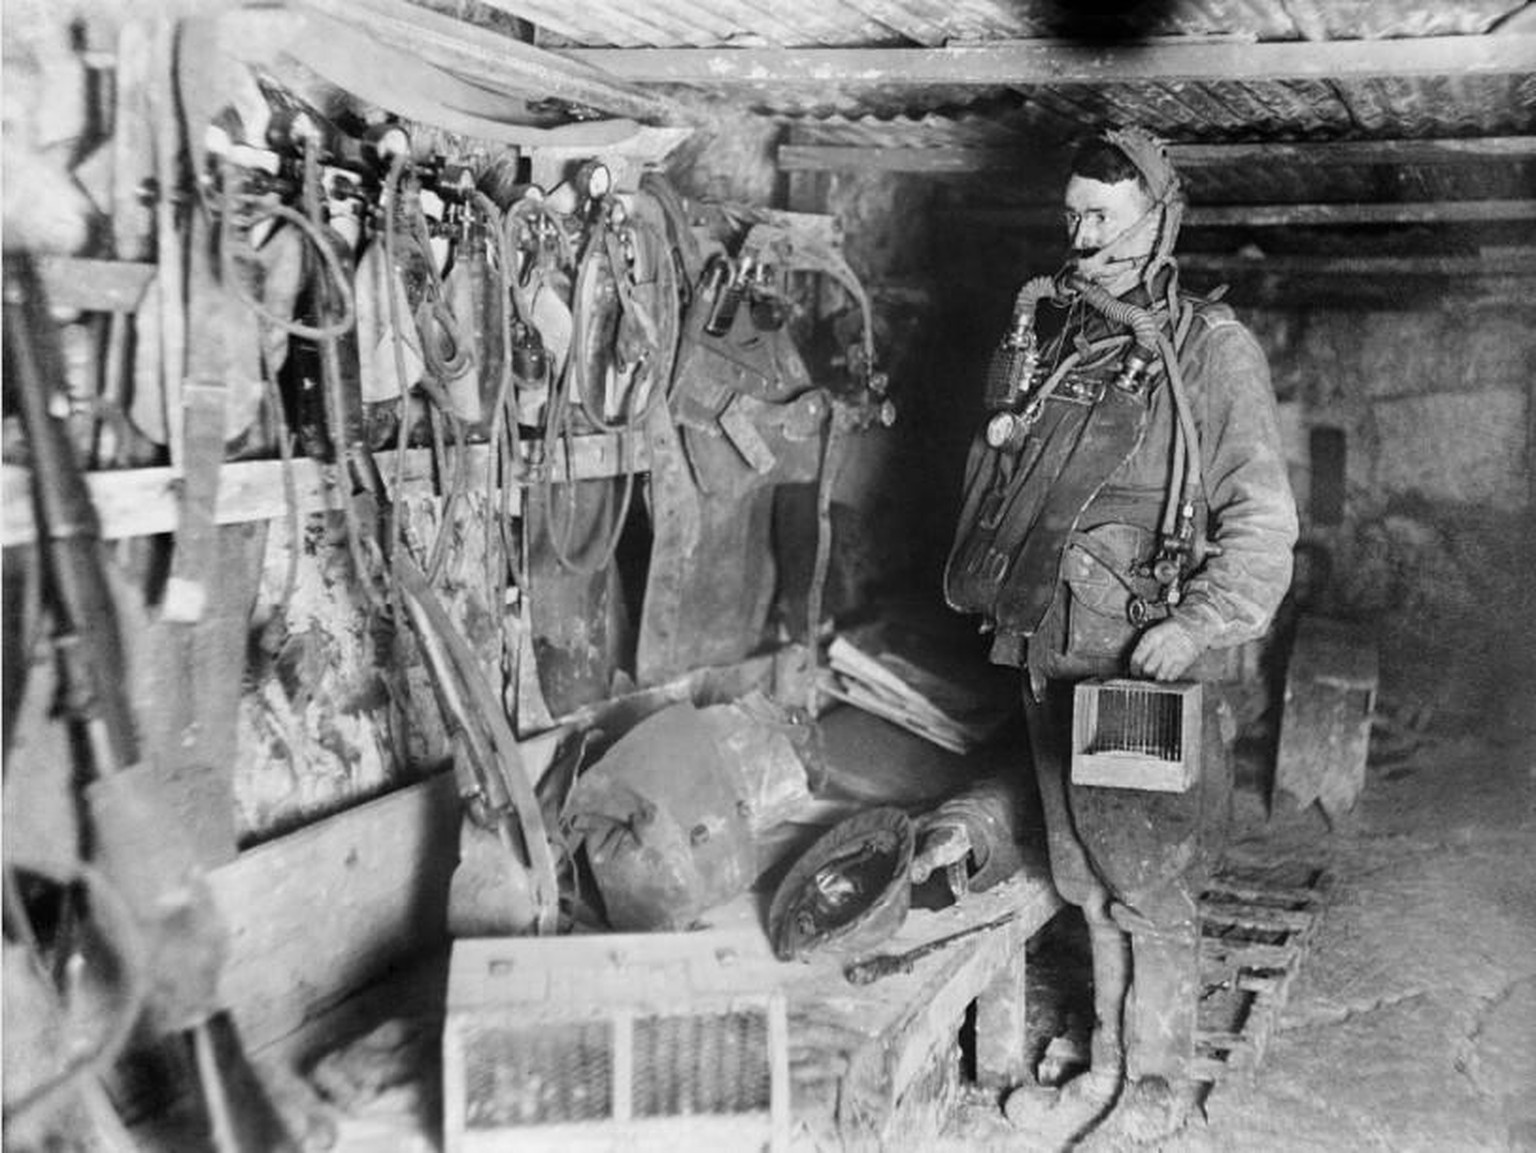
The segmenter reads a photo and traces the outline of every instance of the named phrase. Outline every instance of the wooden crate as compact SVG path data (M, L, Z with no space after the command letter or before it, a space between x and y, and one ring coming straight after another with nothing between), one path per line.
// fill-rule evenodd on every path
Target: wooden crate
M705 930L691 933L591 934L543 938L462 939L453 945L443 1043L444 1145L447 1153L499 1150L671 1150L683 1147L786 1151L790 1128L788 1029L784 996L745 974L741 962L761 949L761 935Z
M1318 617L1304 617L1299 625L1288 664L1275 776L1275 794L1287 793L1301 809L1316 801L1331 823L1353 807L1364 784L1371 728L1379 680L1379 660L1374 636L1360 625Z

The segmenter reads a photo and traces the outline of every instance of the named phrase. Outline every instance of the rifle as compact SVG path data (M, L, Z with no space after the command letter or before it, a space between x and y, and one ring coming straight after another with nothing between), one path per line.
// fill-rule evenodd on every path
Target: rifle
M210 889L176 815L137 781L141 747L126 687L129 669L105 563L99 520L64 425L50 403L64 379L63 361L39 277L25 253L4 255L4 382L28 440L35 520L42 561L42 585L61 669L66 717L78 733L85 756L93 870L110 880L126 904L130 919L149 944L154 976L145 1009L158 1032L183 1032L192 1050L215 1144L221 1150L294 1148L240 1051L229 1018L217 1006L217 978L227 947L227 934Z

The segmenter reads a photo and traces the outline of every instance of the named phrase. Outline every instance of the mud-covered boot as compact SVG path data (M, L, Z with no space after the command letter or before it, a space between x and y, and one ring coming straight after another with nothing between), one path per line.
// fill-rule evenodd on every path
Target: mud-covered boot
M1003 1102L1004 1114L1022 1139L1019 1148L1027 1153L1056 1153L1069 1148L1108 1114L1116 1101L1124 1078L1124 1060L1117 1023L1117 1014L1111 1013L1109 1027L1101 1024L1094 1030L1090 1045L1090 1067L1058 1088L1035 1085L1023 1085L1011 1091Z
M1118 1069L1097 1072L1090 1069L1055 1090L1036 1085L1023 1085L1011 1091L1004 1100L1003 1112L1020 1137L1019 1149L1028 1153L1056 1153L1069 1147L1111 1111L1120 1089L1121 1077Z
M1150 1077L1125 1083L1112 1109L1085 1134L1076 1149L1081 1153L1116 1153L1120 1151L1158 1147L1191 1124L1203 1121L1204 1117L1200 1104L1200 1084L1185 1081L1172 1086L1161 1077Z

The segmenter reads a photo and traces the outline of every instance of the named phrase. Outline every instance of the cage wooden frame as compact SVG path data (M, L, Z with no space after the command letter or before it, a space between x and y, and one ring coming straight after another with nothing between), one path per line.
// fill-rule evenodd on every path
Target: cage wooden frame
M1081 681L1074 689L1070 781L1075 785L1163 792L1186 792L1199 780L1202 736L1202 692L1199 682L1154 682L1124 678L1103 678ZM1179 747L1177 756L1162 756L1150 750L1098 749L1104 700L1115 694L1168 698L1177 701L1176 722Z

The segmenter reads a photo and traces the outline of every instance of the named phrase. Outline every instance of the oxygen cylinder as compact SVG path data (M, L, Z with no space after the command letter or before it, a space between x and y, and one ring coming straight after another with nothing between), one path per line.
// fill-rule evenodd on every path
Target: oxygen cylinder
M422 376L425 364L405 288L399 273L389 267L382 241L375 241L364 250L357 264L356 291L357 330L360 356L362 394L365 402L374 403L399 399ZM398 317L399 329L395 327L389 300L391 292L395 298L394 316ZM397 335L404 376L397 361Z
M1014 409L1029 390L1038 360L1038 346L1034 330L1033 309L1015 315L1012 326L992 354L986 377L984 399L987 408L994 411Z
M478 322L484 318L485 308L479 299L489 278L489 267L483 251L475 243L460 243L457 247L457 257L443 284L444 301L452 320L454 342L462 346L458 351L484 350L487 333ZM459 370L444 382L455 415L461 420L472 423L482 421L485 409L482 399L483 356L473 355L461 356ZM497 317L497 334L499 343L499 317Z

